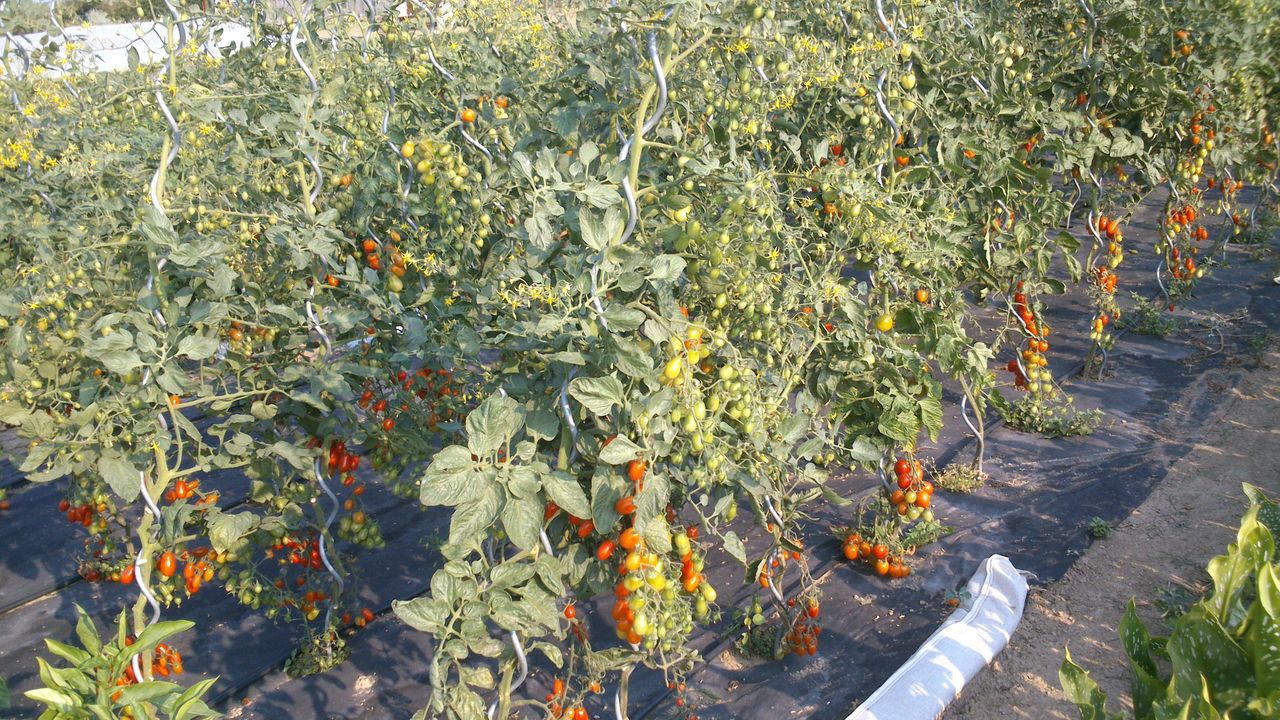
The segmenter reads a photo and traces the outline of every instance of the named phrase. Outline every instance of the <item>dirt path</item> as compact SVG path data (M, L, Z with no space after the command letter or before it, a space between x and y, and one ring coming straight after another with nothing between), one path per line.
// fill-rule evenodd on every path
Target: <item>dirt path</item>
M1177 464L1152 494L1108 539L1097 541L1060 581L1030 593L1024 618L1008 647L970 684L943 717L949 720L1048 719L1075 720L1080 716L1061 694L1056 674L1068 643L1074 660L1087 669L1111 699L1110 709L1130 711L1128 664L1118 644L1116 627L1129 597L1137 597L1139 613L1154 631L1163 629L1156 599L1177 597L1184 589L1197 597L1209 584L1203 567L1231 541L1245 505L1240 483L1248 481L1275 497L1280 496L1280 352L1273 348L1260 367L1250 371L1239 386L1230 391L1214 421L1203 428L1193 451Z

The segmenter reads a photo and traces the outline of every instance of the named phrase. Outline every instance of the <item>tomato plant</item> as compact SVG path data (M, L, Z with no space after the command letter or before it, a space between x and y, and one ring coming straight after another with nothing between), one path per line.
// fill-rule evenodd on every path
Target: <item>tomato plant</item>
M469 718L512 709L534 651L562 669L565 686L538 705L554 716L579 716L589 689L616 676L623 702L632 667L649 665L678 687L698 657L686 642L696 625L721 619L720 592L705 575L708 553L723 550L756 588L752 626L779 622L772 650L815 651L819 600L803 535L818 503L847 503L832 486L833 467L862 468L882 481L843 544L845 558L866 558L877 575L906 577L910 550L939 532L916 449L942 427L944 381L960 385L981 468L985 415L993 406L1018 428L1056 433L1087 430L1050 370L1052 298L1085 281L1095 312L1080 320L1100 362L1113 349L1119 272L1156 271L1173 307L1252 217L1236 200L1240 186L1274 181L1277 51L1266 3L1207 0L1160 7L1104 0L1076 5L837 2L817 7L786 2L581 4L567 17L525 0L493 0L362 17L321 0L289 11L225 6L173 10L163 64L110 73L77 72L65 48L39 47L4 76L18 110L0 119L0 256L8 270L0 287L0 417L27 442L21 472L67 488L60 510L92 536L82 574L138 587L134 633L150 628L147 613L215 586L272 617L294 618L307 629L290 671L319 671L344 657L343 629L367 625L374 612L351 613L359 551L386 543L376 515L381 492L451 512L430 592L394 605L399 619L435 637L430 714ZM1122 225L1139 202L1159 191L1168 195L1155 269L1128 264ZM584 600L610 592L617 643L596 649L583 627ZM190 49L219 42L216 19L241 22L253 41L214 55ZM1231 218L1211 244L1210 216Z

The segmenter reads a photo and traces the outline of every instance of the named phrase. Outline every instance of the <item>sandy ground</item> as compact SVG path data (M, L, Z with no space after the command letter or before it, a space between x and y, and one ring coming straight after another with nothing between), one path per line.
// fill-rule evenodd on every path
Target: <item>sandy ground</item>
M1250 370L1238 387L1229 391L1214 421L1202 428L1194 450L1179 462L1145 502L1105 540L1098 540L1058 583L1031 591L1023 621L1006 649L963 692L943 716L948 720L1058 719L1075 720L1080 716L1061 694L1057 673L1068 644L1074 660L1088 670L1110 698L1109 709L1131 712L1128 667L1115 630L1129 596L1137 599L1139 614L1154 632L1165 632L1155 602L1164 592L1181 587L1198 596L1209 585L1204 566L1231 542L1246 503L1240 485L1246 481L1264 489L1271 497L1280 497L1280 353L1273 347L1261 366Z

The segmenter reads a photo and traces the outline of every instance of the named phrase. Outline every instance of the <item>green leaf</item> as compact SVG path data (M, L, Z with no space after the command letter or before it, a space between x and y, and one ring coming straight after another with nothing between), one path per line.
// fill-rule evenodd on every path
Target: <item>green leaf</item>
M502 510L502 526L511 541L522 550L528 550L538 544L543 514L543 506L536 497L522 498L509 495Z
M509 441L519 428L521 422L517 412L518 404L512 398L495 395L489 397L467 415L466 424L468 446L473 454L484 457L495 451Z
M137 352L133 350L133 335L126 330L118 329L104 337L97 337L86 345L84 351L85 356L98 362L112 372L123 375L128 373L142 365L141 359Z
M400 620L419 631L435 634L440 634L449 618L449 605L443 600L425 596L421 596L407 601L393 601L392 610Z
M614 405L621 405L624 401L622 384L616 377L611 376L592 378L576 378L569 385L569 394L575 399L597 415L609 415Z
M73 665L80 665L93 657L94 655L80 648L53 640L45 637L44 641L48 650L56 656L65 660Z
M259 525L259 519L255 514L248 512L229 514L219 512L211 517L207 516L208 534L213 549L218 552L223 552L230 549L234 544L254 530Z
M1229 546L1227 554L1213 558L1206 569L1213 580L1214 590L1205 602L1205 608L1221 622L1230 623L1232 618L1244 614L1240 604L1240 596L1255 571L1271 558L1275 551L1274 541L1269 531L1257 520L1258 506L1253 506L1247 512L1237 533L1236 542Z
M1151 705L1165 693L1166 684L1159 679L1159 673L1154 660L1151 655L1151 638L1145 626L1137 615L1135 602L1131 599L1121 620L1118 629L1123 647L1130 661L1131 685L1135 716L1139 720L1151 717Z
M615 241L621 237L624 225L620 208L615 205L609 208L601 215L586 209L580 210L580 223L583 239L588 246L597 251L602 251L611 246ZM608 204L616 203L617 199L616 191L612 191L612 198ZM596 207L605 207L598 204Z
M216 682L218 678L214 677L198 681L173 698L168 705L168 711L171 716L171 720L184 720L189 717L198 717L217 718L221 715L209 708L201 699L212 687Z
M636 330L645 322L646 316L642 311L615 303L607 306L604 313L604 317L612 330L619 332L630 332Z
M617 465L629 462L640 457L645 450L623 435L617 435L602 448L599 454L600 461L613 465Z
M724 533L723 538L723 549L731 556L736 559L745 566L747 565L747 557L744 543L734 530L729 530Z
M113 450L104 450L98 461L98 473L110 487L114 493L126 502L132 502L138 498L140 494L141 475L139 470L127 459Z
M526 410L525 421L526 432L535 440L552 440L558 435L560 428L560 420L554 413L542 408Z
M682 256L665 254L655 257L648 278L651 282L668 282L673 281L680 277L688 264Z
M420 486L420 503L429 506L441 505L448 506L455 506L472 501L478 497L483 487L480 473L476 472L476 464L469 449L459 445L453 445L445 448L435 455L423 476Z
M76 633L82 647L91 654L96 654L101 650L102 644L96 627L86 611L80 606L76 605L77 618Z
M598 533L604 533L615 524L619 517L615 509L616 502L626 495L628 490L622 477L610 467L598 466L592 478L591 501L591 516Z
M543 487L548 497L559 507L574 517L585 518L592 516L591 506L580 484L568 473L560 471L555 471L542 476Z
M153 680L127 686L121 690L121 698L116 702L118 706L124 707L137 702L146 702L155 700L176 692L181 687L171 682Z
M469 546L477 544L487 535L486 531L498 518L504 504L501 489L489 483L475 499L458 505L452 516L448 538L450 544L460 546Z
M638 343L623 337L615 337L617 367L629 376L635 378L643 378L652 374L654 367L654 361L651 355L641 347Z
M284 441L277 441L264 450L283 459L296 470L307 471L312 469L312 457L307 450Z
M1066 649L1064 660L1059 669L1059 680L1067 699L1076 705L1079 711L1081 720L1120 720L1121 716L1106 710L1106 696L1085 670L1072 661L1069 649Z
M1205 612L1203 603L1194 607L1178 620L1169 638L1167 649L1170 659L1172 674L1171 692L1178 697L1187 697L1199 693L1203 680L1207 680L1215 695L1230 691L1246 692L1253 679L1253 669L1249 657L1212 614Z
M196 335L188 335L178 342L177 355L194 360L203 360L212 356L217 352L220 342L216 337L207 337Z
M77 703L77 698L67 693L49 688L43 687L24 692L24 695L31 699L45 704L53 708L69 712L72 707Z

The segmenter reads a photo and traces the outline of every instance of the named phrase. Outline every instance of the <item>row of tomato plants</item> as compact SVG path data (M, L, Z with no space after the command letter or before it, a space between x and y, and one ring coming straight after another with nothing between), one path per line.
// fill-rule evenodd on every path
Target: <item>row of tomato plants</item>
M323 0L291 13L264 7L177 10L166 26L169 61L120 73L54 72L77 53L59 44L31 54L6 46L14 111L4 123L2 340L0 417L29 442L20 467L35 482L67 479L66 515L92 533L84 575L139 586L132 634L155 622L147 613L218 584L245 604L306 622L308 641L294 668L319 669L342 657L340 629L369 619L350 610L358 550L384 544L363 492L368 482L453 514L428 593L395 606L400 619L436 637L429 714L466 718L523 707L578 718L586 694L643 663L679 686L698 658L685 640L722 611L702 568L713 548L737 560L779 617L778 648L815 649L818 599L801 533L816 504L845 502L829 484L834 468L861 467L880 475L884 494L844 549L883 575L905 576L911 545L938 527L915 445L942 426L941 380L958 381L976 434L992 405L1019 428L1060 434L1084 427L1050 373L1047 298L1083 281L1096 307L1086 326L1099 366L1112 346L1125 255L1152 256L1170 308L1190 292L1217 250L1252 221L1238 190L1275 178L1275 4L1219 0L1153 7L1106 1L1050 8L1030 3L686 3L557 8L497 0L363 17ZM117 678L127 688L96 696L49 675L43 701L58 708L103 704L138 717L169 710L182 688L157 682L143 662ZM1154 248L1126 248L1123 227L1136 206L1155 190L1169 198ZM618 645L593 650L573 602L610 592ZM520 696L530 651L561 667L570 685L544 699ZM216 58L203 51L229 19L248 25L254 43ZM215 471L244 473L249 487L226 500L204 484ZM993 333L977 324L988 307L1007 320ZM1006 400L994 363L1010 372L1014 395ZM735 517L742 507L757 521L750 537ZM1231 220L1212 237L1209 215Z

